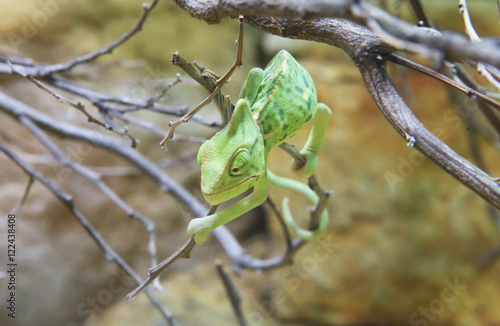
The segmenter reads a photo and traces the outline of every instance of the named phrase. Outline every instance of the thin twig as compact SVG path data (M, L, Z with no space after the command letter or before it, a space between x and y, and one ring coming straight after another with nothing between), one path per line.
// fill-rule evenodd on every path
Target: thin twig
M416 16L418 21L418 25L420 26L433 28L432 22L431 22L426 13L420 0L410 0L411 5Z
M61 72L68 71L81 64L90 62L95 60L99 57L103 55L112 53L115 49L124 43L137 33L142 30L143 25L150 13L160 0L154 0L150 3L143 3L143 12L139 20L133 28L125 33L105 47L94 51L85 55L74 58L69 62L39 67L36 71L35 76L46 76Z
M466 33L469 37L470 41L473 43L481 42L481 39L475 30L471 21L468 9L466 0L459 0L459 12L462 14L464 22ZM498 90L500 90L500 82L496 80L492 73L487 69L485 64L479 62L475 64L477 72L482 76L494 87Z
M287 250L291 250L292 248L292 237L290 233L282 215L277 206L269 195L266 200L267 204L270 206L273 211L273 213L277 216L285 237L286 246Z
M151 105L151 99L140 100L123 97L112 96L84 88L80 86L71 83L67 81L55 78L46 78L45 80L55 87L59 88L85 98L91 102L107 110L115 110L124 113L147 109L147 110L169 115L182 116L189 112L188 108L185 106L164 106L155 104ZM193 117L193 121L212 127L220 126L219 122L198 115ZM109 103L117 103L125 107L116 108L107 104Z
M311 215L311 219L309 225L309 229L312 230L316 229L318 227L321 214L326 207L329 198L332 194L332 192L325 191L320 185L318 180L315 174L314 174L308 178L308 184L311 189L315 192L318 197L318 203L315 208ZM299 169L306 164L306 157L300 154L296 147L287 143L283 143L278 145L293 158L296 164L295 169Z
M173 137L175 130L180 124L188 122L198 112L206 105L211 102L220 91L225 84L237 68L242 65L243 38L244 34L244 27L243 18L244 17L240 16L239 21L239 32L237 42L237 54L234 62L227 72L220 78L216 80L216 87L214 91L201 103L192 111L188 113L181 118L175 121L169 123L169 130L166 136L160 143L161 147L166 147L168 141Z
M500 110L500 103L480 92L463 84L459 83L452 79L438 72L396 54L391 54L387 59L392 62L406 67L420 72L426 75L442 82L449 85L466 94L470 96L476 96L479 100L489 104L495 109Z
M171 61L173 65L177 66L185 72L196 82L205 88L208 92L210 94L214 92L217 86L216 79L213 75L206 72L201 67L196 61L191 64L186 61L177 50L172 55ZM222 124L218 124L224 126L229 122L230 117L224 104L224 95L222 92L218 92L214 99L214 101L222 117ZM196 119L199 115L195 115L192 119ZM199 69L195 69L194 65Z
M169 82L162 90L150 98L146 101L147 105L146 104L145 108L148 108L154 105L163 98L164 98L168 90L178 84L182 82L181 76L180 74L176 74L176 78L173 82Z
M215 264L218 274L221 279L234 312L240 326L246 326L247 324L244 317L241 307L241 296L238 292L233 283L227 274L224 270L221 260L215 260Z
M13 209L12 207L11 214L16 214L25 202L31 190L31 188L35 180L33 176L31 175L29 175L29 180L23 195L17 204L16 204Z
M80 101L76 103L70 100L55 92L44 84L33 77L29 75L24 77L28 79L41 89L55 97L58 101L62 103L67 104L75 108L84 114L87 118L89 123L94 123L106 129L116 133L119 135L124 136L130 139L132 148L137 145L137 139L131 135L129 133L127 129L119 129L115 126L109 123L105 123L101 121L92 115Z
M314 230L318 228L321 214L326 208L329 198L333 195L333 191L327 191L322 188L316 175L314 174L308 178L308 184L311 189L315 192L318 197L318 203L315 208L311 215L311 218L309 226L309 230Z
M480 85L476 81L461 65L456 64L451 67L448 65L443 66L444 73L451 76L458 80L462 83L473 89L479 89ZM480 111L484 116L490 124L497 135L495 141L500 139L500 118L496 112L495 108L491 105L482 100L477 101L478 107Z
M196 244L194 240L194 236L192 236L173 254L156 266L149 269L148 274L148 278L133 291L128 295L127 294L127 299L130 301L134 300L136 296L155 280L172 264L180 258L184 258L189 259L191 251L192 251ZM211 207L211 208L207 215L214 214L218 207L218 205L216 205Z
M122 210L130 217L140 222L148 233L149 237L148 251L151 257L151 262L152 266L157 265L156 250L156 235L155 226L153 222L139 212L135 210L123 200L105 183L104 183L99 175L93 171L69 159L50 139L40 128L29 119L23 116L20 117L20 122L28 128L36 137L52 154L61 164L70 168L94 184L98 188Z
M192 236L187 242L172 255L164 261L158 265L149 269L148 278L143 282L133 291L127 295L127 299L130 301L134 300L136 296L142 292L143 290L147 290L147 286L160 276L163 271L180 258L189 258L190 253L196 244Z

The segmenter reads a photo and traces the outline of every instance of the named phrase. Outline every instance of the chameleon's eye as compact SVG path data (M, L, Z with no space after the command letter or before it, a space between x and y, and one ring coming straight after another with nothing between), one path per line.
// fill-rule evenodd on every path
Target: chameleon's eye
M240 149L233 157L233 158L229 167L229 174L232 176L239 176L243 174L247 171L249 167L250 153L245 149Z

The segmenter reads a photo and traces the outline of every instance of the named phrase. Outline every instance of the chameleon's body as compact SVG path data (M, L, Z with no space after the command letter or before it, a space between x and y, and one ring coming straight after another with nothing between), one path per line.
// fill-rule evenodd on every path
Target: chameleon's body
M269 154L270 150L284 141L292 137L306 125L316 114L317 100L316 90L311 77L307 71L287 52L282 49L270 62L264 72L262 81L258 89L257 96L251 106L252 116L259 124L262 130L262 137L265 143L266 155Z
M196 243L203 243L209 232L263 203L267 197L267 182L298 191L309 197L316 205L317 197L313 191L300 182L275 176L267 168L267 158L271 149L292 137L310 121L314 119L314 125L306 145L301 152L307 159L307 164L297 172L307 177L315 173L318 156L331 112L326 105L317 103L316 89L308 72L287 52L282 49L270 62L264 71L258 68L251 69L243 87L229 124L200 147L198 161L202 167L201 190L209 203L215 205L235 197L254 186L253 192L243 199L212 215L192 220L188 227L188 232L195 237ZM321 215L319 228L314 231L302 230L294 223L284 200L284 210L285 220L293 233L303 238L312 239L319 237L326 231L328 216L326 209Z

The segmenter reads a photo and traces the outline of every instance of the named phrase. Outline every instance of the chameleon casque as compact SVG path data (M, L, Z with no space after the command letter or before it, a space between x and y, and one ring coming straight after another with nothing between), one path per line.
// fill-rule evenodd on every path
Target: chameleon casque
M318 157L331 113L330 109L325 104L317 103L316 89L309 73L286 50L281 50L269 63L265 70L254 68L250 71L242 89L230 121L225 127L200 147L197 158L201 166L201 190L206 200L213 206L235 197L253 187L252 193L228 207L211 215L193 219L188 225L188 233L194 236L196 243L200 244L204 242L208 234L216 228L225 224L264 202L268 193L268 182L277 186L297 191L308 197L314 204L318 204L318 197L310 188L301 182L277 176L267 169L267 158L271 149L292 137L311 120L314 124L306 144L300 153L306 157L306 164L296 171L299 175L308 177L315 173ZM288 207L288 198L283 203L283 213L287 226L294 235L309 240L318 238L326 231L328 224L328 213L326 208L321 214L318 228L312 231L301 229L294 221Z

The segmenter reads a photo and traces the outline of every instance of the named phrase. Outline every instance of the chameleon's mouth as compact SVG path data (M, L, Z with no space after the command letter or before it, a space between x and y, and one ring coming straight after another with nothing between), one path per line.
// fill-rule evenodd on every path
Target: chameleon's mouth
M259 175L252 175L238 183L227 188L225 188L219 191L213 192L207 192L202 190L203 195L208 202L212 205L216 205L222 202L229 200L249 189L252 186L245 186L250 182L259 177Z

